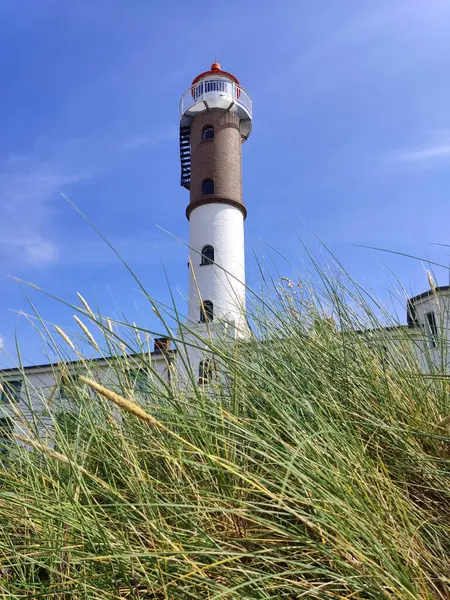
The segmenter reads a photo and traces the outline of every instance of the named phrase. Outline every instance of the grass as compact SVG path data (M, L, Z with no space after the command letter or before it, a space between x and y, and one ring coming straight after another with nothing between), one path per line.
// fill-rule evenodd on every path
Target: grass
M251 338L234 346L212 338L192 341L214 356L220 375L207 387L193 382L183 389L160 378L151 365L148 343L153 333L126 322L113 323L94 313L84 299L77 307L79 337L40 323L46 343L53 344L63 360L76 348L84 365L79 373L63 373L72 403L59 405L56 393L37 410L34 390L27 388L29 403L16 416L23 432L11 442L9 456L0 473L0 598L219 600L226 599L450 599L449 430L437 426L450 413L449 390L445 368L434 364L418 331L399 328L373 332L379 324L397 326L380 304L341 270L337 276L316 265L315 284L263 276L264 292L250 297ZM98 383L97 365L84 358L87 345L116 359L110 364L115 383ZM140 370L146 374L147 388L138 394L128 376L129 352L138 353ZM180 345L180 334L168 327L164 311L154 305L162 324ZM413 347L423 346L429 371L425 375ZM439 345L441 362L446 364L446 344Z

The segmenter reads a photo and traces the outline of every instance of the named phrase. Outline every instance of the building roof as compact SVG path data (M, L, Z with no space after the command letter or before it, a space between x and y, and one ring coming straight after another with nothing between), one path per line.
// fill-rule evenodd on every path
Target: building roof
M195 85L198 81L204 77L211 75L222 75L227 77L233 80L236 84L240 85L238 79L232 74L228 72L222 71L219 63L215 62L211 65L211 69L200 74L193 80L192 85Z
M85 362L92 363L98 363L111 361L116 359L125 358L121 356L111 356L107 357L98 357L84 360L60 361L35 365L31 365L20 367L11 367L3 369L0 369L0 376L7 375L16 372L28 371L40 369L47 369L58 368L62 363L66 366L74 366ZM167 355L172 355L176 353L176 349L169 349L171 350L159 351L154 351L150 353L151 357L154 358ZM143 355L135 354L130 354L125 357L130 359L137 358Z
M408 301L413 303L417 301L428 297L436 293L448 291L450 288L450 286L446 285L448 286L440 286L433 289L428 290L418 295L414 296L409 299L410 300Z

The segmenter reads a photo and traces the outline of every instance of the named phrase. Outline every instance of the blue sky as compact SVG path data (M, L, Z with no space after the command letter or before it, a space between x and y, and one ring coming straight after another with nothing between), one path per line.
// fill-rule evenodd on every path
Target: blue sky
M0 1L0 66L2 78L0 148L0 329L5 354L0 365L9 365L8 354L14 355L14 337L17 330L26 363L45 361L42 342L18 310L29 310L21 288L8 274L20 277L72 302L78 290L105 314L126 313L130 320L152 324L151 312L127 272L89 226L60 195L64 192L95 223L136 271L151 294L165 302L169 297L163 266L181 307L187 287L186 248L159 227L186 241L189 227L184 212L189 194L180 186L177 139L179 97L195 75L208 68L216 55L223 68L236 74L253 98L254 122L252 137L244 146L244 198L248 208L246 235L249 281L258 280L253 254L263 258L272 245L300 267L304 258L299 237L319 253L312 231L330 247L354 275L385 297L391 268L411 293L423 292L427 285L421 263L357 246L374 246L430 258L447 265L450 251L435 244L449 243L450 135L450 3L446 0L316 0L244 1L230 0L226 3L130 0L60 2L56 0ZM71 311L48 298L31 293L44 319L71 330ZM448 274L441 269L439 284L447 284Z

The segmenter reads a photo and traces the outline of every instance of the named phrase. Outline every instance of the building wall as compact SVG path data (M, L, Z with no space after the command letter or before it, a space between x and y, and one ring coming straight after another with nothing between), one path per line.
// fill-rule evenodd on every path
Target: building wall
M1 401L0 406L0 417L10 417L14 422L14 428L13 433L29 436L29 432L23 422L33 418L39 431L39 436L51 445L52 443L53 420L50 413L56 413L62 410L73 410L70 400L61 397L60 385L62 372L56 364L50 366L27 369L23 372L19 370L9 370L0 376L0 383L2 390L6 382L21 380L22 385L18 401L12 403ZM114 361L94 361L89 364L89 372L84 369L82 363L70 363L64 369L64 373L83 374L116 391L121 392L117 368ZM152 367L163 381L169 381L168 368L168 360L164 354L153 354L152 359ZM121 370L125 368L135 369L139 364L134 360L130 360L126 365L122 365ZM112 413L118 415L117 409L111 404ZM174 356L170 355L170 360L174 360Z
M408 303L408 319L410 326L404 326L389 328L382 328L367 333L368 338L386 351L387 362L408 362L408 352L414 353L419 362L419 367L422 373L429 373L436 369L450 371L450 292L446 289L439 291L439 287L436 293L427 292L420 296L412 298ZM434 313L436 325L436 336L431 331L426 317L427 313Z
M450 368L450 292L446 290L444 291L437 291L436 294L430 293L418 298L412 302L417 322L416 329L418 330L417 343L418 351L422 358L424 370L429 370L430 366L430 361L439 367ZM433 336L427 317L427 313L434 313L438 336Z

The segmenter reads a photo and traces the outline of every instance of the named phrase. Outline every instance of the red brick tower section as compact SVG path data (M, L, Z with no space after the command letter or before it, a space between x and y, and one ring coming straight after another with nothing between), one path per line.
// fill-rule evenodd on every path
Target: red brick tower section
M212 203L219 203L233 205L241 210L245 219L246 211L242 198L242 139L240 118L236 114L221 108L211 108L194 117L191 127L191 163L190 202L186 210L186 215L188 219L192 211L199 206ZM213 138L209 139L205 133L210 127L213 132ZM213 191L204 183L209 180L213 182Z

